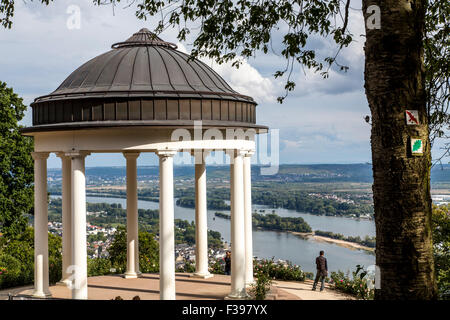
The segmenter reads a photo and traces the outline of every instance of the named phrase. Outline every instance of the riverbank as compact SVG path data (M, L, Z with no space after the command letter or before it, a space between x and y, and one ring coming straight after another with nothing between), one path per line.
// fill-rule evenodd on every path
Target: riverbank
M361 245L360 244L348 241L331 238L328 237L315 235L314 233L310 233L294 232L290 231L289 233L300 237L304 239L312 239L315 241L320 242L324 242L339 245L339 246L354 250L364 250L369 252L373 252L376 250L373 248Z
M327 258L330 264L330 271L336 271L341 270L345 271L354 269L355 265L375 265L375 257L369 251L350 249L330 243L304 240L292 233L268 231L253 229L253 244L254 256L270 259L271 258L287 260L302 267L304 271L315 272L315 265L312 263L320 250L327 252ZM340 233L346 236L358 236L362 237L374 235L374 227L371 222L340 217L320 216L296 212L297 211L278 208L277 212L280 216L291 217L303 217L311 226L312 230L327 230L336 233ZM215 217L215 210L208 210L207 220L208 224L208 229L220 232L225 241L229 244L231 239L230 227L230 220ZM174 214L176 219L187 220L191 222L195 220L195 209L176 207L174 198ZM122 208L126 209L126 199L116 198L104 198L88 196L86 202L95 203L120 203ZM138 205L139 209L146 209L157 210L160 205L156 202L143 201L139 198ZM269 210L270 208L256 206L259 208ZM223 213L230 213L225 211Z

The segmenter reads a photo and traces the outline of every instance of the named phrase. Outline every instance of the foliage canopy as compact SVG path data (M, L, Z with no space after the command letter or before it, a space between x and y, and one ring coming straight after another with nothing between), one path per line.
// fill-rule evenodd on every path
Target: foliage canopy
M24 116L26 108L21 99L12 89L7 87L6 83L0 81L0 231L6 234L17 235L26 229L27 221L27 214L30 214L33 206L33 160L31 156L33 149L33 142L31 138L22 136L19 131L21 127L18 123Z
M436 274L439 298L443 299L450 300L450 205L434 206L432 219L433 227L433 238L435 270Z

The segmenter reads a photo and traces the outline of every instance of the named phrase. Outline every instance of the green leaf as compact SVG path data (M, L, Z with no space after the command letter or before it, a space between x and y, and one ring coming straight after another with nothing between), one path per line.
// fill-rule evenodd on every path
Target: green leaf
M419 139L415 141L413 146L412 151L414 152L418 151L421 147L422 145L422 141Z

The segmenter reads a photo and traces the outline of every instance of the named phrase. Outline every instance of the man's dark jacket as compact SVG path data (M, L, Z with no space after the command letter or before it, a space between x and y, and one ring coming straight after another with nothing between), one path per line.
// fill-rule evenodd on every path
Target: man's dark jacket
M316 258L316 264L317 272L320 273L321 276L327 276L327 270L328 272L327 264L327 260L324 256L320 256Z
M225 271L227 271L231 270L231 258L226 256L225 257L224 259L225 263Z

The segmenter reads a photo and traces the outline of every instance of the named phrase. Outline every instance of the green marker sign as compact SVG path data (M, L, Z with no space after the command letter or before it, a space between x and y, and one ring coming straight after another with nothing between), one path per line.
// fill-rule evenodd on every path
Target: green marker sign
M422 139L412 138L411 139L411 151L412 155L423 155L423 143Z

